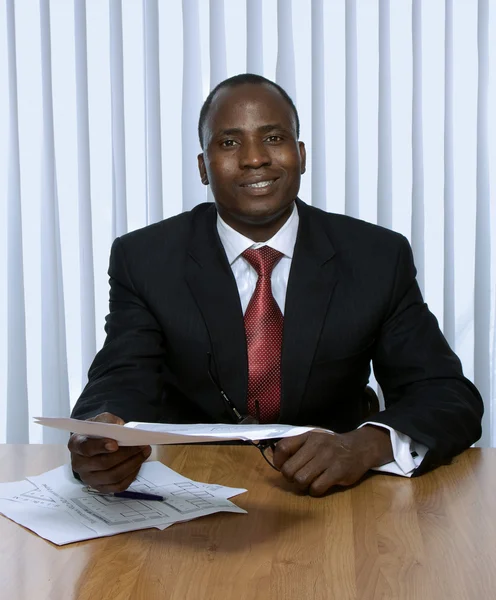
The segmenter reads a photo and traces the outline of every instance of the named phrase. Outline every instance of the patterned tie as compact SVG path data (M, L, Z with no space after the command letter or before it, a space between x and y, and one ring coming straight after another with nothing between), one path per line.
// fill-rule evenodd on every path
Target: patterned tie
M283 316L272 294L271 283L271 272L284 254L267 246L256 249L247 249L242 255L252 266L258 274L258 278L255 290L246 310L244 320L247 344L249 376L248 383L248 410L251 415L260 419L261 423L273 422L277 420L279 414L281 387L281 358L283 327Z

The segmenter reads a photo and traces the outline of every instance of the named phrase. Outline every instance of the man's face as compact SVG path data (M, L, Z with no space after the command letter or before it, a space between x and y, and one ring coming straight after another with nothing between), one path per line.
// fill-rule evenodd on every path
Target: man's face
M277 90L268 85L254 84L243 84L238 86L221 90L216 94L204 126L204 152L198 156L200 174L203 182L210 184L217 208L222 218L235 229L272 224L278 221L295 199L299 191L301 175L305 170L305 145L297 140L295 118L290 106Z

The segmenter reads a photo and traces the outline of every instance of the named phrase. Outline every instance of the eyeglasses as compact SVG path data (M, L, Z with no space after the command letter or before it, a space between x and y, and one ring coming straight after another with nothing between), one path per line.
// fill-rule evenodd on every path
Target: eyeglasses
M247 425L260 424L260 408L258 399L255 399L256 418L250 415L242 416L233 403L224 391L217 378L213 375L212 368L212 354L207 352L208 360L208 374L211 380L218 390L223 400L228 413L234 423L240 425ZM274 465L272 457L275 450L275 440L260 440L256 442L247 439L246 443L258 448L266 462L275 470L279 472L279 469Z

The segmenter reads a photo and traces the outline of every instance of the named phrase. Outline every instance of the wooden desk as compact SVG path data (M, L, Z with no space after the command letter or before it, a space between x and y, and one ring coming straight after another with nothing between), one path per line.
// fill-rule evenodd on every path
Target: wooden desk
M253 447L161 447L152 455L190 478L249 489L233 500L248 511L248 515L218 514L171 527L165 531L147 530L58 547L0 516L0 597L10 600L69 600L74 598L93 600L197 600L218 598L224 600L386 599L451 600L490 600L496 597L496 450L471 449L456 459L454 464L414 480L376 474L354 488L320 499L296 495L277 473L271 470ZM61 446L0 446L0 481L18 480L53 468L68 461L68 451Z

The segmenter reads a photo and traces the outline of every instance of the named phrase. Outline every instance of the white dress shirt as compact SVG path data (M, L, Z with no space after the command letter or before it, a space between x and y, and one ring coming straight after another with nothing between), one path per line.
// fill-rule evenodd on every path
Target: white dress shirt
M255 243L232 228L218 215L217 220L217 229L236 281L244 314L255 289L258 277L254 268L240 255L249 248L255 249L267 245L284 255L274 268L271 277L272 293L283 315L284 311L287 287L297 234L299 219L295 204L292 214L280 230L267 242ZM389 430L394 459L394 461L375 469L381 471L409 477L422 461L427 451L427 447L412 441L410 437L397 431L386 425L372 422L361 425L371 424Z

